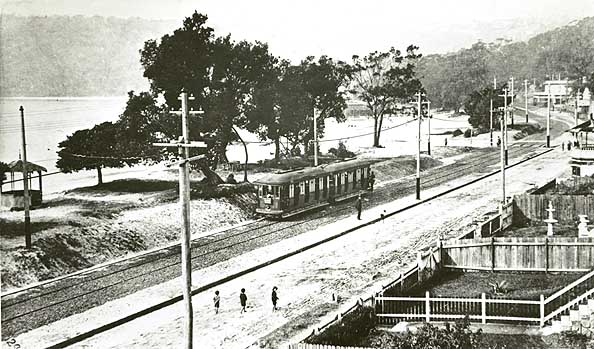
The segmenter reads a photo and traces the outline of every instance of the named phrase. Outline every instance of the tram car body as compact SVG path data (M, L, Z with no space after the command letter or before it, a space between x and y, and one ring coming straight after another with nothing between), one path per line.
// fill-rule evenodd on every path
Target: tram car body
M369 177L371 173L371 165L376 161L361 159L353 159L340 162L322 165L315 167L297 169L268 174L254 183L257 188L258 200L257 213L268 216L285 217L327 205L333 202L348 199L368 190L369 182Z

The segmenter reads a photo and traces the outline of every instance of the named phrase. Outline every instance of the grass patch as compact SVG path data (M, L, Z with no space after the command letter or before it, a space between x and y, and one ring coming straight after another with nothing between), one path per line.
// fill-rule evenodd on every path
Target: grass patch
M0 218L0 236L7 238L12 238L22 236L24 236L24 223L21 221L13 221L2 218ZM64 225L64 223L57 222L53 221L31 221L30 227L32 235L39 232L49 229Z
M469 272L465 273L457 272L442 272L424 284L423 288L411 291L410 294L419 296L424 295L425 290L429 290L432 296L441 297L458 297L479 298L482 292L489 296L503 296L510 299L535 300L539 300L541 294L547 297L581 277L584 273L560 273L556 274L499 272L494 273L488 272ZM498 283L502 283L503 281L507 282L502 294L495 294L493 288L490 284Z
M526 227L518 228L512 228L512 230L507 230L497 235L505 238L506 237L536 237L543 238L547 236L547 225L534 225ZM573 225L567 225L555 224L554 229L554 237L577 237L577 228Z

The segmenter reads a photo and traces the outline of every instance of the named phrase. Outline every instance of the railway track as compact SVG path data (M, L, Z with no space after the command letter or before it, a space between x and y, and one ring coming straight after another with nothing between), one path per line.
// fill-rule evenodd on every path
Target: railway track
M34 288L2 296L2 320L3 336L11 337L31 329L44 325L156 284L178 277L180 273L179 246L172 246L127 261L96 270L92 273L81 273L71 278L65 278ZM215 264L246 252L302 233L352 214L352 203L341 203L328 210L312 212L306 215L296 216L290 220L278 222L258 221L236 229L221 232L196 239L192 243L192 269L200 269ZM426 171L423 176L422 188L426 189L469 174L488 172L488 167L497 163L500 152L488 152L468 160ZM370 198L370 204L377 205L405 195L415 190L414 182L409 175L395 183L377 190ZM538 150L537 144L510 147L509 153L510 162Z

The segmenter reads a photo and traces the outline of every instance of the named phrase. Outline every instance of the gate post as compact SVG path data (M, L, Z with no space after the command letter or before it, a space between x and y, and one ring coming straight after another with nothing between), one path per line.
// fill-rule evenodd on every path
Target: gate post
M484 292L481 295L481 309L482 323L485 324L486 324L486 296Z
M426 291L426 299L425 303L426 313L426 321L427 323L430 322L430 295L429 291Z

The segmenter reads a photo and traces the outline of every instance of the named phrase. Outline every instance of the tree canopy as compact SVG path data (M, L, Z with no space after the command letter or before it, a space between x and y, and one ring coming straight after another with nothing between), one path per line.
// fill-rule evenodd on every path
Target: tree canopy
M415 67L417 60L422 56L415 51L419 48L412 45L407 48L405 57L400 51L393 48L386 52L373 52L364 57L353 56L353 62L350 68L350 76L352 80L352 93L361 100L366 103L374 120L374 134L373 147L380 147L380 137L384 115L394 113L398 103L409 100L414 94L422 89L422 85L415 73Z
M98 184L102 184L102 169L107 167L116 168L136 163L141 159L137 158L125 158L121 156L121 150L116 125L110 122L105 122L96 126L91 129L85 129L77 131L59 144L58 159L56 165L62 172L67 173L76 172L82 170L87 170L96 169L98 176Z

